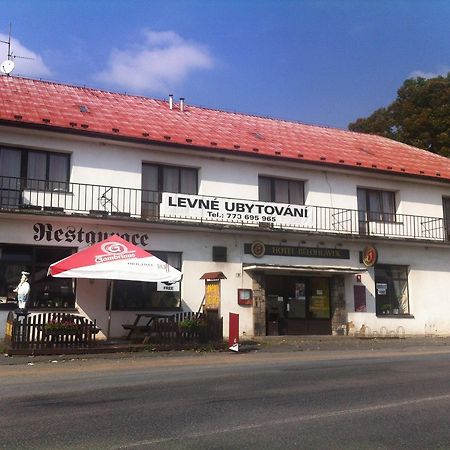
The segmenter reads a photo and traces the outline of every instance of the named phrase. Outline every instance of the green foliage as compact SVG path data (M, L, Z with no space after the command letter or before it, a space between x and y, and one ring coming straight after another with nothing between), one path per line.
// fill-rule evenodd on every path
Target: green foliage
M420 77L406 80L397 92L397 99L387 107L378 109L367 118L359 118L348 126L349 130L386 137L445 156L450 158L450 71L445 78L440 76L436 78L426 79Z
M52 320L47 323L44 326L46 332L55 332L59 331L64 332L74 332L78 330L79 328L77 324L74 321L70 320L56 321L58 320Z
M197 319L184 319L179 325L182 330L189 331L200 331L203 327L204 329L204 324L200 321Z

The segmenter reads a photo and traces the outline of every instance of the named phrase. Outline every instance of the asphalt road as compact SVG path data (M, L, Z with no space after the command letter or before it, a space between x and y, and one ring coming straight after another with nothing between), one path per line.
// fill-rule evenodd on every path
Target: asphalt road
M450 405L450 350L441 349L420 353L411 351L366 353L362 352L308 352L225 354L197 354L181 357L156 356L147 358L135 356L108 359L42 360L38 362L0 366L0 449L334 449L450 449L450 430L448 416Z

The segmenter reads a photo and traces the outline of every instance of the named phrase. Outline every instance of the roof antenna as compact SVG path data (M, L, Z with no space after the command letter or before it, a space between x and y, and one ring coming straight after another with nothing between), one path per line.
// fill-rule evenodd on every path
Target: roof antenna
M9 76L12 71L14 70L15 66L14 61L12 61L16 58L25 59L33 59L33 58L16 55L12 52L11 45L11 24L10 22L9 30L8 41L6 41L0 40L0 42L8 45L8 52L7 59L0 64L0 71L6 75Z

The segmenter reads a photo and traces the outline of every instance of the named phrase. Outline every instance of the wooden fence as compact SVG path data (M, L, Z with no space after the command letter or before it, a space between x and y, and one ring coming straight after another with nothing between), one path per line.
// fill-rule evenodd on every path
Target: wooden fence
M169 345L174 344L181 344L193 342L206 343L217 343L223 341L223 320L216 315L191 312L181 312L166 318L160 318L152 324L146 335L143 343L153 343Z
M67 313L42 313L27 315L10 312L7 321L5 340L10 354L38 354L79 353L94 347L96 343L96 335L99 331L95 322L83 317ZM139 342L151 345L155 344L163 348L174 349L192 345L210 343L217 344L223 342L223 319L214 314L209 313L181 312L169 317L160 318L154 321L148 329L143 330Z
M16 316L12 311L8 316L5 340L6 344L13 350L22 350L30 352L42 350L53 350L58 351L66 349L84 349L93 347L95 344L95 337L99 330L96 325L96 320L92 321L83 317L65 313L40 313L33 315L28 315L20 314Z

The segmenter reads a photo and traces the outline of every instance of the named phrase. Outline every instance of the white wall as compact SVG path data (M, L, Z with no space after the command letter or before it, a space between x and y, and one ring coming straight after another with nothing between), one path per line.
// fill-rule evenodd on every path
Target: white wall
M375 173L326 169L307 164L228 156L196 151L128 144L117 142L3 127L0 143L47 150L68 152L72 154L71 182L141 188L141 163L150 162L195 167L199 169L199 194L250 199L258 199L258 175L263 175L304 180L306 188L306 203L312 205L357 209L356 187L362 187L397 191L398 213L442 217L442 195L450 196L450 185L397 176L385 176ZM227 317L229 312L239 312L241 320L240 329L250 336L253 332L252 308L237 305L237 288L252 288L251 278L242 268L242 263L262 262L249 255L243 255L243 244L257 239L280 245L282 239L286 239L285 245L318 246L320 241L325 241L327 248L339 244L351 250L351 259L337 261L283 257L266 257L263 263L289 265L360 266L358 254L370 240L365 242L343 238L272 232L263 234L249 230L244 232L228 230L218 232L196 227L164 227L142 223L122 222L112 223L84 218L54 219L43 216L16 216L0 216L0 242L44 245L33 240L33 223L39 221L52 223L56 227L67 227L71 222L98 231L136 231L148 233L152 236L146 249L182 252L184 279L182 289L182 299L186 308L196 311L204 295L204 281L199 279L204 272L222 271L228 279L222 281L222 313L224 317L224 335L228 333ZM379 241L380 263L410 265L410 308L414 319L384 319L375 317L373 270L361 276L367 288L368 313L348 313L357 331L363 325L377 331L385 325L390 330L402 325L408 333L422 334L431 330L443 335L450 332L449 261L449 247L430 246L426 248L418 244ZM77 300L80 310L90 317L98 319L100 327L106 332L106 282L81 280L78 284ZM124 334L120 324L130 322L135 314L128 312L112 312L112 335ZM229 263L212 263L212 245L227 246ZM346 276L346 300L349 311L353 311L353 275ZM74 246L74 243L52 243L46 245Z
M442 195L450 196L450 184L431 182L424 179L379 174L354 170L326 169L310 164L231 156L214 154L210 152L156 146L132 144L96 139L90 139L60 134L20 130L4 127L0 143L72 153L71 182L141 188L141 168L143 162L169 164L199 168L199 194L248 199L258 199L258 175L304 180L306 184L306 203L310 205L357 209L356 188L361 187L396 191L398 214L406 214L442 217Z
M349 321L353 322L354 327L353 332L359 332L364 325L367 334L374 334L382 335L395 333L416 334L429 334L450 335L450 249L446 248L419 246L410 246L403 244L376 244L380 255L378 262L382 264L395 264L409 266L408 284L409 294L409 303L411 318L377 317L375 313L375 294L374 269L369 269L367 273L362 276L362 283L367 287L367 312L359 313L354 312L352 293L354 279L347 280L346 290L347 308L349 312Z

